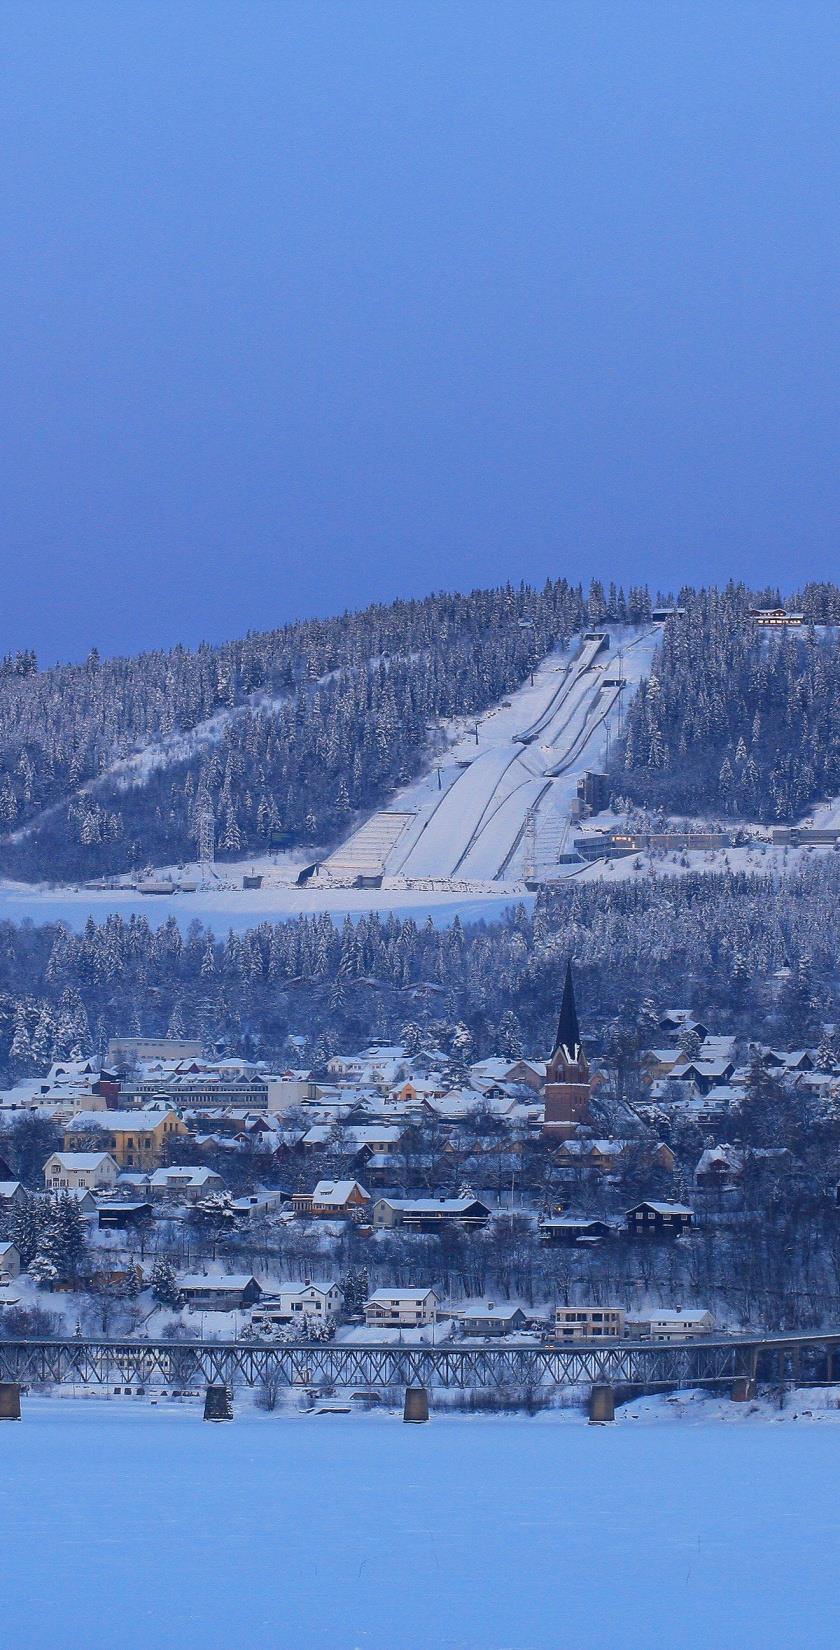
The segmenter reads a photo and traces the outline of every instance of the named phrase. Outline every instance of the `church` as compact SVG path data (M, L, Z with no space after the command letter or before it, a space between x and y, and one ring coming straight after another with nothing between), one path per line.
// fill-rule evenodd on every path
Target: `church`
M588 1063L581 1041L570 962L567 968L555 1044L546 1066L544 1128L546 1133L561 1138L574 1134L578 1126L589 1122L592 1088Z

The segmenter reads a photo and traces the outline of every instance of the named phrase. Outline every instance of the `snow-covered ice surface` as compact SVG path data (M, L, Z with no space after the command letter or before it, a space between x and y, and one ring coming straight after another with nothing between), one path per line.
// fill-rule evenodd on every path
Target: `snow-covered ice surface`
M23 1423L0 1424L0 1501L4 1562L2 1642L13 1650L143 1650L159 1645L189 1650L594 1650L833 1650L837 1634L836 1575L840 1514L835 1488L840 1464L840 1426L772 1425L762 1416L733 1425L685 1416L653 1425L627 1419L612 1428L588 1428L576 1418L433 1418L428 1426L405 1426L392 1415L279 1417L241 1411L232 1425L207 1426L197 1405L177 1411L119 1402L26 1399ZM722 1406L697 1403L701 1417Z

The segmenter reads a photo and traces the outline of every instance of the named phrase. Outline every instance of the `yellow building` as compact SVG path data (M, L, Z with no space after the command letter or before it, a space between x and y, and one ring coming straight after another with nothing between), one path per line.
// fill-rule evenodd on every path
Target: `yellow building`
M152 1170L165 1165L167 1158L167 1142L172 1138L187 1136L188 1130L182 1120L172 1110L138 1111L81 1112L66 1125L64 1136L64 1151L83 1150L94 1138L96 1145L113 1155L121 1169Z

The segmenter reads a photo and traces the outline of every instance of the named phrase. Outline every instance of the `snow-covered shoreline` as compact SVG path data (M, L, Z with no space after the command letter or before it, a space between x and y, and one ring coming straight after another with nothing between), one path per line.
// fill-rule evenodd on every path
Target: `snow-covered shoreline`
M747 1402L733 1402L728 1396L690 1387L673 1393L642 1396L617 1406L614 1425L776 1425L798 1422L840 1426L840 1387L816 1386L787 1390L782 1400L769 1388ZM50 1415L81 1414L105 1419L127 1416L152 1422L158 1414L190 1420L203 1419L203 1390L177 1398L157 1392L151 1387L130 1396L69 1385L42 1392L26 1392L22 1399L22 1417L38 1420ZM310 1398L297 1389L282 1389L272 1412L261 1409L257 1390L233 1389L234 1422L315 1421L341 1414L358 1422L402 1420L402 1406L386 1395L381 1403L353 1405L350 1392L339 1391L322 1398ZM460 1406L469 1393L457 1393L455 1408L446 1392L430 1393L430 1424L449 1426L465 1421L480 1427L514 1420L527 1425L589 1426L586 1402L588 1388L566 1390L561 1403L534 1410L482 1409L471 1411Z

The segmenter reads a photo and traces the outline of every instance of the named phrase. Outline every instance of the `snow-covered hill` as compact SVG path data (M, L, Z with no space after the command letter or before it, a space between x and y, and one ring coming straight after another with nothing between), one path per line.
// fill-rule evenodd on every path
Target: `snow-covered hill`
M528 684L472 723L451 725L447 753L422 779L400 791L389 806L367 821L324 861L319 880L328 884L380 876L409 888L425 881L466 885L511 884L541 879L553 871L570 844L571 808L582 772L601 768L620 725L623 704L639 680L648 673L659 635L659 626L620 626L574 638L569 647L548 655Z

